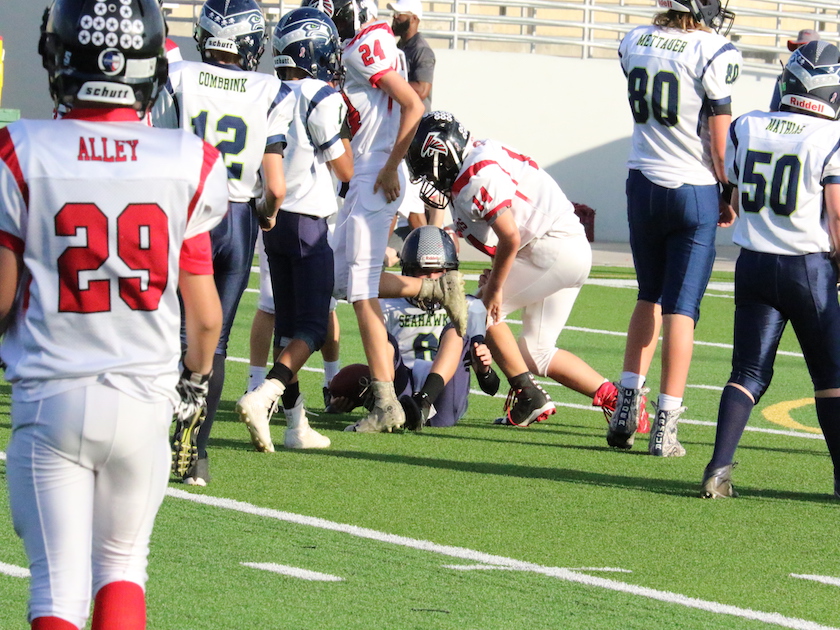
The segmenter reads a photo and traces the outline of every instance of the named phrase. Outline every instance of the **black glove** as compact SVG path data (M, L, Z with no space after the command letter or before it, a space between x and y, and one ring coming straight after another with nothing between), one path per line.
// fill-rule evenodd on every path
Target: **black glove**
M204 375L195 373L184 367L176 387L180 400L174 410L175 420L182 423L190 423L193 419L206 404L206 398L208 394L210 374Z

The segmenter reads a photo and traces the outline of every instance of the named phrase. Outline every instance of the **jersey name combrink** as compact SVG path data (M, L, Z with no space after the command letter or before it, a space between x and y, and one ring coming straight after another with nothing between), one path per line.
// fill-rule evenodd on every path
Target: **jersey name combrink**
M206 72L199 73L198 84L212 88L243 93L247 91L246 89L247 77L237 78L222 77Z
M676 38L663 37L653 33L649 33L640 37L636 44L638 46L657 48L672 51L678 53L683 52L688 42L682 39Z

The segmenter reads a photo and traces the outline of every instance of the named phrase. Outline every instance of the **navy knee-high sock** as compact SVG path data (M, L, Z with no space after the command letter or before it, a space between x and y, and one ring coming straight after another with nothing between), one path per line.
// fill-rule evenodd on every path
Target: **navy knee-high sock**
M739 388L727 385L724 389L720 402L713 456L708 466L709 470L731 464L739 442L747 423L754 404L750 397Z
M206 450L213 423L221 398L225 375L225 355L219 354L215 354L213 360L213 371L209 383L209 389L207 399L207 405L206 418L202 424L197 437L196 442L199 458L207 458L207 452Z
M834 474L835 478L840 478L840 397L832 397L828 398L815 398L818 421L823 432L824 436L834 467Z

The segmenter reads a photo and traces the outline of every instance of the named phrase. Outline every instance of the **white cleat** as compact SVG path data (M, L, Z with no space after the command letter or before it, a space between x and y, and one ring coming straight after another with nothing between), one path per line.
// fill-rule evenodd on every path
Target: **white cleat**
M236 404L236 411L249 430L251 441L258 452L274 453L274 448L270 431L270 419L277 406L277 402L286 388L279 381L272 379L267 379L255 389L243 395Z

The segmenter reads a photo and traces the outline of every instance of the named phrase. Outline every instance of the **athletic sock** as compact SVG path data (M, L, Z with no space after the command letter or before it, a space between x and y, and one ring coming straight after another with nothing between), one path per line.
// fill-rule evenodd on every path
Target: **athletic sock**
M324 387L328 386L330 382L340 370L340 360L334 361L323 361L324 371Z
M631 372L622 372L620 378L620 384L623 388L640 390L644 385L646 378L645 376Z
M840 398L836 397L815 398L818 421L823 432L827 447L829 451L834 467L834 473L835 479L840 478Z
M682 405L683 399L665 394L659 393L657 408L662 411L671 411L679 409Z
M267 369L265 366L253 366L252 364L249 368L249 375L247 388L247 392L251 392L265 380Z
M727 385L724 389L720 400L714 449L712 458L707 468L709 470L732 464L737 446L749 419L750 414L755 404L745 392L735 386Z
M225 364L226 356L222 354L215 354L213 360L213 371L209 383L209 389L207 397L207 406L206 417L199 430L196 440L196 444L199 458L206 458L208 454L206 450L215 415L219 405L223 388L225 376Z
M140 585L129 581L118 581L107 584L100 589L95 598L91 630L146 630L146 608L144 591Z
M51 616L47 617L39 617L31 621L31 630L80 630L77 626L63 619L56 617Z
M277 362L274 365L268 373L267 378L278 380L287 388L294 378L294 374L290 368L281 363Z
M282 404L284 409L293 409L297 404L300 393L299 380L289 384L281 396Z
M441 375L430 371L419 393L426 396L430 403L434 403L445 388L445 384Z
M508 381L512 389L521 390L533 385L532 376L531 372L528 371L509 378Z

